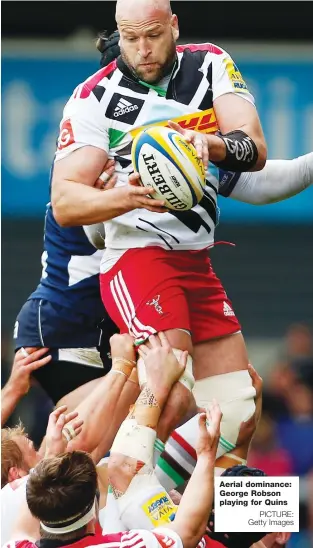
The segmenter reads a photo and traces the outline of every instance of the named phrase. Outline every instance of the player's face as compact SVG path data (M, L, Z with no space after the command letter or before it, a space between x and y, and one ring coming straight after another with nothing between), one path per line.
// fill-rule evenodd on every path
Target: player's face
M175 58L176 52L176 41L178 37L178 24L176 15L170 16L156 11L150 16L143 20L126 20L121 19L119 23L120 37L120 44L121 54L124 61L136 74L141 80L151 84L156 83L161 80L163 76L169 72Z
M35 450L33 442L26 436L17 436L15 440L19 447L22 452L24 461L27 467L28 467L28 471L36 465L41 459L40 455Z

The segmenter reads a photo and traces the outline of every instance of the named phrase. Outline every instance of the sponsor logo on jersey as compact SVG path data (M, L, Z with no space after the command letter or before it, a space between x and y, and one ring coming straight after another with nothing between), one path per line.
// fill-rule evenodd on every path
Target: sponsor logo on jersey
M214 133L218 130L218 127L216 117L213 108L211 108L204 111L197 112L190 114L171 119L185 129L192 130L207 134ZM164 127L168 127L168 119L161 121L152 124L148 124L144 126L138 127L130 131L133 138L140 132L149 127L160 126Z
M125 99L121 98L121 99L118 103L113 113L114 117L118 117L123 115L126 113L136 110L138 110L138 105L134 104L133 104Z
M58 139L58 149L61 150L69 146L75 142L73 131L70 119L67 119L62 122Z
M234 90L239 91L248 92L248 89L237 66L233 61L231 58L225 58L224 61L228 75L234 89Z
M144 101L138 98L132 97L126 97L118 93L114 93L110 102L106 110L105 116L111 119L116 120L130 125L134 124L141 109L144 103Z
M143 504L142 508L144 512L155 526L158 526L162 524L169 523L173 520L176 512L176 507L168 496L165 491L153 497L145 503Z

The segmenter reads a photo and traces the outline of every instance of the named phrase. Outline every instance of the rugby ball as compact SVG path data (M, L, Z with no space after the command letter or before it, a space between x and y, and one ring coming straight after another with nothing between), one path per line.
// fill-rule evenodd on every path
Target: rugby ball
M134 169L140 174L142 185L154 187L155 191L151 198L165 201L165 207L174 210L183 211L191 209L202 199L205 182L205 171L203 163L197 156L195 148L189 143L177 132L169 128L158 126L154 126L143 131L136 136L132 145L132 161Z

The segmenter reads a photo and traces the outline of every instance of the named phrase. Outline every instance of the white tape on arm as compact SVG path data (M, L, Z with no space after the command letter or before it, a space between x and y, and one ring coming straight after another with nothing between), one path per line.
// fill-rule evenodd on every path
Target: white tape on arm
M146 464L153 462L154 443L156 438L156 431L148 427L141 425L139 425L135 419L126 419L122 424L117 434L112 446L111 453L118 453L143 462Z

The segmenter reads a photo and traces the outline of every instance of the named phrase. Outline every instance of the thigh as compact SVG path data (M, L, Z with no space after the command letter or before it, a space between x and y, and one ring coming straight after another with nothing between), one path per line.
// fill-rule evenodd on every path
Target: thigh
M179 273L175 267L169 259L168 252L161 248L151 247L150 248L134 249L127 251L110 271L100 276L101 294L105 308L122 333L128 332L138 341L147 339L151 335L161 331L180 328L181 329L190 330L188 305L185 294L181 286Z
M193 370L196 381L207 377L247 369L248 363L248 355L244 339L241 333L225 336L218 339L210 340L194 345L194 353Z
M220 338L236 333L240 332L241 326L233 309L232 304L227 295L220 280L214 272L209 260L205 260L201 270L196 274L190 282L190 289L188 292L188 299L193 343L197 344L208 340Z

